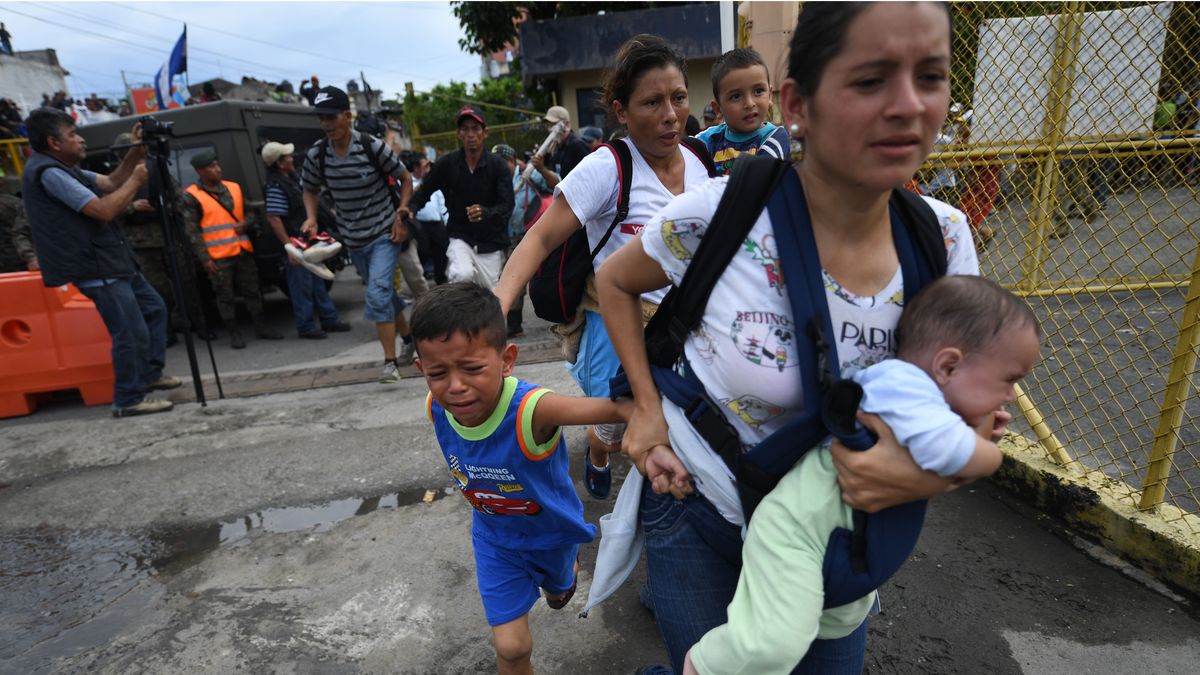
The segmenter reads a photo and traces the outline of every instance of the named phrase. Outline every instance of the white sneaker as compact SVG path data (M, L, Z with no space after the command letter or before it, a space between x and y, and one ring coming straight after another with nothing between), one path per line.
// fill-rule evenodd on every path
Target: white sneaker
M414 346L411 342L407 343L401 342L396 360L399 365L403 366L411 364L414 360L415 354Z
M399 367L397 365L394 361L387 361L384 366L379 381L380 383L389 384L393 384L400 381Z
M291 259L297 262L306 269L320 278L324 280L333 280L335 274L325 266L311 262L305 258L305 252L303 252L292 243L287 243L283 248Z
M342 248L342 243L335 241L330 242L318 241L311 244L302 253L305 260L311 263L320 263L338 254Z

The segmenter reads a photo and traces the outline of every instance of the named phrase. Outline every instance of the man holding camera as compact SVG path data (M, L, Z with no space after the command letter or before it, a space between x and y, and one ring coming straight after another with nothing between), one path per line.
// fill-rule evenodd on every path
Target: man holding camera
M139 270L126 239L114 219L129 206L138 188L148 182L139 124L133 127L132 138L135 145L112 174L100 175L77 167L86 155L86 145L71 117L60 110L38 109L25 121L34 153L23 172L23 198L45 286L52 287L72 283L94 303L112 339L112 355L115 379L112 409L115 418L172 410L172 402L147 398L147 391L177 388L182 383L176 378L163 375L167 316L165 304Z
M246 308L254 320L256 337L267 340L281 340L283 336L266 325L252 244L248 236L250 222L244 210L241 186L234 182L222 180L222 171L215 150L205 149L192 156L190 161L199 176L197 182L186 189L181 204L185 230L191 239L195 252L211 281L221 317L229 333L232 349L243 349L246 345L236 322L234 287L236 283Z

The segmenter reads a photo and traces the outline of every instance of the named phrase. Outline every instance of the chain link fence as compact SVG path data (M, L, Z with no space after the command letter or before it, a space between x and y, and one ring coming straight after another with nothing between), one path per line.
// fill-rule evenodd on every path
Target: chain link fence
M514 148L520 157L524 153L533 153L547 136L547 129L539 115L526 122L496 125L487 127L488 135L485 143L489 149L497 144L506 144ZM418 148L434 148L438 157L461 147L456 131L444 132L414 136L414 146Z
M1200 173L1200 62L1200 7L1192 3L953 3L953 109L931 158L918 175L922 190L960 207L971 221L984 274L1027 298L1043 322L1043 360L1026 381L1015 429L1038 439L1055 461L1101 472L1139 491L1139 507L1197 534L1194 515L1200 512L1200 406L1193 384L1200 331L1200 259L1197 243Z

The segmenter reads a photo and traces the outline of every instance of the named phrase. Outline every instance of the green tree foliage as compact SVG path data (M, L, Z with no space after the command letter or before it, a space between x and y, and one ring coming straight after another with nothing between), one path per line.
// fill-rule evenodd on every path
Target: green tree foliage
M456 1L451 3L454 14L459 20L465 36L459 40L460 47L468 53L487 54L504 49L505 42L515 42L517 30L513 22L520 16L519 8L525 8L529 14L529 20L540 20L644 9L675 3L653 2L498 2Z
M550 104L548 95L536 89L528 89L524 86L518 69L514 68L513 73L505 77L485 80L475 85L452 81L448 84L438 84L429 92L405 97L404 107L406 120L415 124L423 135L454 130L455 114L465 104L464 99L481 103L534 111L544 111ZM530 121L530 117L512 110L481 106L490 127L517 122Z

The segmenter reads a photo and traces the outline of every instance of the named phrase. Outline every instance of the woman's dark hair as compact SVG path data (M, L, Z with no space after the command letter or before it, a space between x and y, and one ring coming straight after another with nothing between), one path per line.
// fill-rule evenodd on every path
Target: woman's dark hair
M602 101L610 123L615 123L615 116L612 110L612 101L619 101L623 106L628 107L630 97L640 78L645 72L654 68L673 66L677 67L683 75L685 87L687 83L687 66L683 55L667 41L655 35L641 34L628 39L618 50L613 60L605 71L602 78Z
M829 62L842 51L850 23L873 3L867 2L839 2L811 1L803 3L790 46L788 69L788 77L797 82L797 94L808 98L814 94ZM937 2L947 13L947 21L951 21L949 2Z
M505 322L498 298L491 290L470 282L458 282L436 286L424 294L414 306L410 320L411 335L419 354L421 341L446 341L456 333L461 333L469 338L482 337L487 344L499 350L504 349L507 340Z
M31 146L35 151L42 152L49 150L48 139L52 137L61 140L64 129L76 126L74 119L62 110L50 108L40 108L33 111L26 120L25 124Z
M685 123L685 134L689 136L695 136L701 131L700 124L694 115L689 115Z

